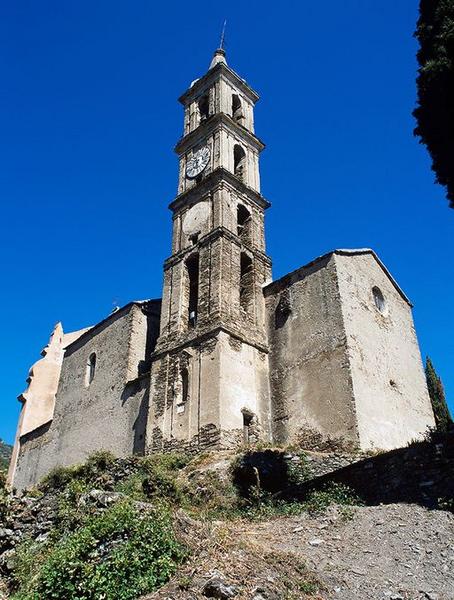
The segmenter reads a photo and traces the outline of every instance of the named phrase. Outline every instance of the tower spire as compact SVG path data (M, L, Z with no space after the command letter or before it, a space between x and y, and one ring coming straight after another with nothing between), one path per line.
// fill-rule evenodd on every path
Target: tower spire
M219 49L225 50L224 49L225 37L225 33L227 21L226 18L224 21L222 30L221 35Z
M224 20L223 26L222 28L219 47L215 51L209 68L212 68L218 64L221 63L227 64L225 56L226 56L225 47L225 32L226 28L227 20Z

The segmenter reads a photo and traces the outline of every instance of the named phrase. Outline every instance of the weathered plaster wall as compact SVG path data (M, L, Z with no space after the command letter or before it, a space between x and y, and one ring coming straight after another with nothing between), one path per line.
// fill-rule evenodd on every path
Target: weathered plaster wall
M360 442L362 449L376 448L391 449L406 445L410 440L420 438L427 428L435 425L428 395L422 363L412 317L411 307L376 260L371 252L335 255L344 323L347 336L348 353L352 375ZM384 313L380 312L374 302L372 289L375 285L382 291L385 301Z
M67 351L63 362L53 426L55 432L56 450L61 464L68 464L82 460L93 451L104 448L110 450L120 456L132 453L130 424L126 418L129 406L124 410L122 396L126 382L138 376L129 361L131 336L133 325L141 326L142 317L140 309L134 306L129 311L113 319L106 328L70 347ZM85 380L87 362L93 351L96 355L96 367L94 379L88 386ZM143 352L143 338L139 342ZM142 335L145 339L146 332L143 328Z
M93 328L67 348L63 361L57 394L53 421L46 430L38 430L31 436L22 438L14 485L20 489L36 482L56 465L68 465L83 461L95 450L105 449L120 457L144 452L149 379L139 375L140 368L148 359L150 339L156 339L159 319L152 316L159 306L156 302L151 311L144 305L130 304ZM93 380L88 384L86 379L87 361L92 353L96 353L96 368ZM156 330L150 337L148 329L153 322Z
M41 352L42 358L33 364L30 369L27 381L28 385L25 391L19 396L19 400L24 404L19 434L21 437L53 419L55 400L65 348L89 329L64 334L61 323L57 323L51 335L48 343Z
M221 331L216 335L170 353L165 353L153 362L151 380L151 401L149 417L147 447L148 451L156 451L174 448L184 448L196 451L212 445L230 445L241 441L243 433L243 408L254 416L254 434L269 438L270 420L267 355ZM187 373L189 386L186 399L183 392L182 374L185 369Z
M255 434L266 440L271 439L271 424L268 355L254 347L222 332L219 337L221 362L220 367L220 426L226 446L233 440L231 433L236 432L240 438L243 434L244 418L244 413L254 416L253 425Z
M357 444L358 437L346 343L334 257L328 256L283 277L264 288L268 323L270 350L270 381L273 412L273 433L275 441L290 442L305 438L311 432L319 432L325 437L343 440L347 443Z

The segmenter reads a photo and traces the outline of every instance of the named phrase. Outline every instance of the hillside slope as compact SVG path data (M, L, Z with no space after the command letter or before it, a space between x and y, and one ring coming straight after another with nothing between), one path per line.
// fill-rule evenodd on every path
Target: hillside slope
M355 507L347 518L335 505L322 514L272 518L259 522L216 523L211 542L200 543L193 559L181 567L174 578L160 590L142 600L185 600L206 598L203 592L205 584L213 578L223 581L226 588L234 588L237 592L236 599L272 600L297 599L309 597L326 600L454 600L454 516L445 511L431 511L415 505L393 504L387 506ZM287 590L283 586L289 577L300 583Z
M193 458L179 454L154 455L144 458L115 459L107 453L97 453L83 465L55 470L36 488L16 499L0 493L0 600L48 600L62 598L69 600L203 600L207 598L254 600L454 600L454 514L444 510L431 510L418 504L402 503L366 506L352 490L338 483L312 490L304 498L283 500L281 493L289 483L308 480L313 462L324 457L274 449L252 452L256 467L250 468L251 453L215 452ZM330 464L345 460L338 456L329 456ZM447 500L441 505L452 509L453 503Z

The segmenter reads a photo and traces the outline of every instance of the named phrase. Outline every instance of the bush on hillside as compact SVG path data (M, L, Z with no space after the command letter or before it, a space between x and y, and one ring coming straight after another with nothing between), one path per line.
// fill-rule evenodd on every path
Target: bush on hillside
M107 469L115 463L115 456L111 453L104 450L100 450L90 455L87 459L85 463L68 467L58 466L51 470L42 480L39 485L39 488L45 491L54 489L59 490L64 488L74 479L91 483L95 482L97 479L105 477Z
M64 535L61 539L42 543L31 542L21 545L17 553L15 572L19 590L12 596L12 600L55 600L65 598L69 600L133 600L142 594L151 592L161 586L169 579L185 556L184 548L177 542L172 528L170 514L162 505L146 511L138 511L131 503L123 502L93 517L82 527L72 533Z

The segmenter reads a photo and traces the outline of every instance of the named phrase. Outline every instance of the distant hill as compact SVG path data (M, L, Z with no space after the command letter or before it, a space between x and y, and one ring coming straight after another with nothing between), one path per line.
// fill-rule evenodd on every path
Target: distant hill
M0 470L7 470L12 452L12 446L4 442L0 439Z

